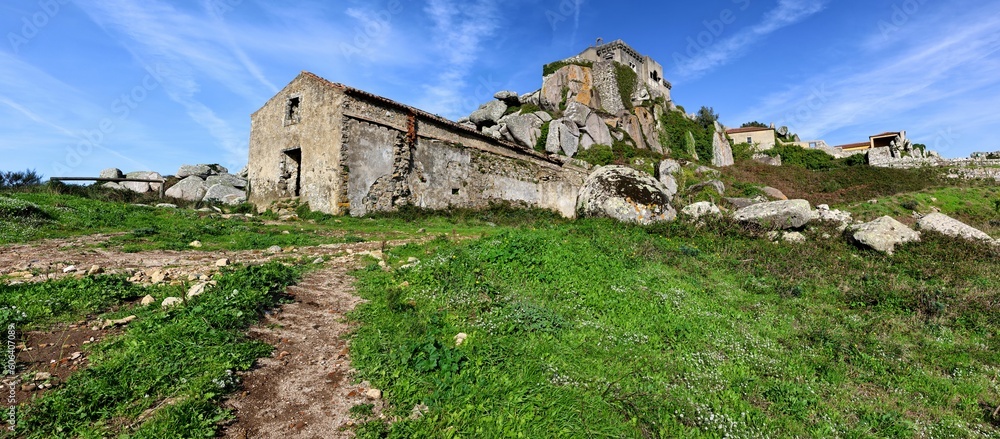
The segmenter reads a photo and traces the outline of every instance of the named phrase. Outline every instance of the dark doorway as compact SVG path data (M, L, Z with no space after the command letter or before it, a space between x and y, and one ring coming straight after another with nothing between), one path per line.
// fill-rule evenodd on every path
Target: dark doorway
M293 149L285 150L282 162L282 172L281 179L284 181L286 190L294 197L300 197L301 177L301 148L295 148Z

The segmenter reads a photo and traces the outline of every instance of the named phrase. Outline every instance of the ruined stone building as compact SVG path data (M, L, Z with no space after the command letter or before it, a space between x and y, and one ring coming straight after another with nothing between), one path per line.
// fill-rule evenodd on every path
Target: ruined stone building
M587 170L570 161L548 156L508 141L494 138L470 128L420 110L303 72L252 116L248 171L250 190L249 201L261 209L278 200L296 197L315 211L359 216L376 211L390 211L407 204L432 209L455 207L480 208L499 201L554 210L568 217L574 217L578 191L587 175Z

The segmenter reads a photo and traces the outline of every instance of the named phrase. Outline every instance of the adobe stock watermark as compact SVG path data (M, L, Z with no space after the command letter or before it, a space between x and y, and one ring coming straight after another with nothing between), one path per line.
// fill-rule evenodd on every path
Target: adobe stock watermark
M389 30L394 16L400 14L404 9L403 3L399 0L389 0L384 8L373 15L373 19L367 21L363 26L359 26L355 28L355 35L353 41L349 43L343 41L340 45L340 50L345 57L350 58L356 55L369 51L374 40L380 35Z
M12 323L8 325L7 331L4 367L3 368L4 372L3 376L10 378L9 388L5 396L7 404L7 409L4 415L4 421L7 425L6 429L12 432L16 430L17 416L17 403L16 392L18 384L17 380L16 361L16 339L17 331L15 325Z
M464 99L460 104L462 108L472 108L473 111L479 108L483 104L488 102L493 99L497 91L499 91L503 84L494 80L492 75L487 76L479 76L478 83L473 93Z
M157 89L161 86L165 74L163 66L159 64L152 69L147 69L147 73L140 82L111 102L110 109L113 116L101 119L95 128L82 132L79 136L79 141L73 146L67 147L63 160L52 164L52 169L55 175L62 175L81 165L85 159L92 154L95 148L101 148L107 137L116 131L118 124L128 119L141 103L147 100L151 92Z
M216 16L221 17L234 11L236 7L240 6L244 0L211 0L208 5L209 10Z
M829 95L826 88L826 83L813 87L810 95L791 110L783 115L779 126L794 127L807 123L819 111L829 102Z
M584 0L561 0L556 8L546 10L545 15L550 25L552 32L556 31L560 23L570 20L574 20Z
M747 11L751 4L751 0L730 0L736 6L737 10L727 8L720 11L718 17L710 20L705 20L702 22L704 29L694 36L689 36L686 40L685 53L675 52L673 56L674 63L678 65L688 64L695 58L703 53L720 39L725 32L726 28L737 21L737 12Z
M956 146L957 142L961 136L954 132L950 126L949 128L939 129L935 135L931 149L935 151L941 151L945 149L950 149Z
M15 54L19 54L22 47L30 43L62 10L64 5L68 4L70 0L42 0L37 3L37 7L36 11L21 18L21 26L18 32L8 32L7 38Z
M896 3L892 5L892 12L888 21L883 19L878 22L878 27L884 39L888 39L890 35L900 30L902 26L906 25L911 19L915 15L921 10L921 6L925 4L929 0L905 0L900 3Z

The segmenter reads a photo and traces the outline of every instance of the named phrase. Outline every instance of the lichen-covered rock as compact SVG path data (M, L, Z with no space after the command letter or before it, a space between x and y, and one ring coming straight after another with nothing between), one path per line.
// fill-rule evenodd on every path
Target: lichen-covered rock
M503 116L508 107L503 101L494 100L482 105L482 106L470 115L470 121L481 127L496 125Z
M509 106L518 106L522 104L519 96L517 92L511 91L499 91L494 96L495 99L502 101Z
M221 184L217 184L210 187L205 194L204 201L209 202L221 202L228 205L240 204L246 200L246 195L244 191L233 187Z
M670 204L670 199L661 183L648 174L623 166L606 166L597 169L587 178L579 194L577 209L580 217L608 217L624 222L647 224L663 221L673 221L676 217L676 212Z
M892 254L897 246L907 242L920 242L920 233L913 230L891 217L885 216L874 221L856 226L848 229L849 238L856 243L883 253Z
M197 176L203 179L215 173L209 165L205 164L199 164L197 165L182 165L177 172L175 176L182 179L191 176Z
M659 171L660 175L675 174L681 171L681 166L679 162L675 160L671 159L667 159L662 161L659 165Z
M777 229L794 229L802 227L814 218L810 203L805 200L786 200L754 204L735 211L734 218L739 221L755 224L766 228Z
M590 108L578 102L570 102L563 114L563 119L574 122L578 127L582 128L586 126L588 119L593 112Z
M190 201L199 201L203 199L207 191L208 187L205 181L199 177L193 175L185 178L173 186L166 190L165 195L169 197Z
M672 174L666 174L660 173L659 181L664 185L667 195L672 198L678 193L679 187L676 177Z
M984 232L948 216L940 213L933 213L923 217L917 222L917 226L922 230L929 230L949 236L970 241L977 241L994 242L994 239Z
M549 111L558 111L560 106L564 102L568 104L572 102L578 102L592 108L601 108L598 94L594 87L594 80L591 68L575 65L566 65L551 75L545 77L539 99L539 106Z
M852 221L852 213L843 211L830 209L828 205L823 204L818 206L817 207L816 215L818 220L825 222L833 223L837 224L839 229L842 231L850 225Z
M123 178L124 176L123 172L117 168L107 168L109 169L102 170L98 178L110 178L112 179Z
M721 216L722 214L721 210L713 203L705 201L691 204L685 207L681 211L681 213L686 216L696 220L708 216Z

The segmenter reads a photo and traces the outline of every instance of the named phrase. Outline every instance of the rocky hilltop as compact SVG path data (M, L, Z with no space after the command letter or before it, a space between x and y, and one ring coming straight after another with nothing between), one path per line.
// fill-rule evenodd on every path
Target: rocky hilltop
M706 134L702 135L693 115L689 115L672 101L668 94L640 79L632 68L614 61L593 62L576 58L545 65L541 89L522 95L512 91L499 91L493 100L482 105L468 117L458 121L498 139L505 139L545 153L573 158L596 147L605 149L626 148L649 152L662 157L669 155L702 160L715 166L729 166L733 164L732 148L725 136L725 128L716 122L709 126ZM706 138L699 158L696 138Z

